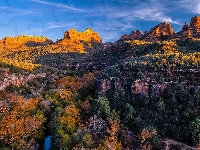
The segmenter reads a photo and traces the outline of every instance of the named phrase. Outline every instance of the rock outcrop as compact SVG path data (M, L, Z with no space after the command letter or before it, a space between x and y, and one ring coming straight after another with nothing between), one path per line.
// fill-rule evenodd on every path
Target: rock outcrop
M149 85L147 81L143 81L139 79L137 80L132 83L131 90L133 94L148 94L149 92Z
M172 26L167 22L163 22L165 23L161 23L154 27L150 29L150 31L145 33L143 39L143 40L153 42L159 41L169 37L174 34Z
M145 31L143 35L141 31L138 30L134 31L133 31L129 34L125 34L122 36L121 37L119 41L122 40L142 40L150 42L155 42L170 39L181 40L185 40L189 38L200 38L200 16L196 16L191 18L191 22L189 25L186 21L185 24L183 26L181 31L176 33L173 31L173 27L167 22L161 23L154 27L149 30L151 31Z
M200 16L194 16L196 17L192 17L190 25L190 28L197 32L200 32L199 30L200 28Z
M160 41L167 38L172 37L170 36L174 35L174 32L172 26L167 22L163 22L165 23L161 23L154 27L149 30L151 31L145 31L143 35L142 32L138 30L134 31L132 31L130 35L125 34L122 36L121 36L120 40L142 40L150 42L153 42Z
M67 46L71 48L72 49L77 49L77 51L83 51L87 48L91 48L93 43L102 43L102 40L98 34L99 33L94 32L92 29L88 28L83 32L78 32L78 31L74 29L70 29L70 30L65 32L64 34L64 38L60 40L57 41L56 44L61 45Z
M186 21L183 27L182 26L182 31L184 31L188 30L189 26L187 22Z
M2 71L2 74L0 74L1 75L0 82L0 91L3 90L10 85L14 85L18 87L22 86L20 85L24 85L28 82L36 78L42 78L46 77L46 74L45 73L39 74L30 74L27 76L19 74L20 75L15 74L10 72L9 69L0 68L0 71Z
M200 38L200 16L194 16L196 17L192 17L191 20L191 22L189 26L187 22L186 22L181 31L181 37L182 39L193 38Z
M127 35L128 34L124 34L122 37L121 35L121 39L130 40L137 40L141 39L143 35L141 31L137 30L136 31L132 31L131 34Z

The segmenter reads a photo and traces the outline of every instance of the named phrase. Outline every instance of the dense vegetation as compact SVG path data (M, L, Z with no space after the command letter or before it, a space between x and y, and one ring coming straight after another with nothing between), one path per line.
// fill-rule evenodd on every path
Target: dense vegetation
M200 41L197 39L188 39L184 41L177 41L173 40L157 42L152 43L139 40L121 40L104 50L102 45L94 44L95 49L84 53L78 53L73 49L73 53L64 46L55 46L55 45L31 47L26 50L20 51L10 51L6 53L2 53L0 59L0 86L6 85L0 92L0 147L3 149L37 149L41 140L47 135L51 135L51 149L97 149L101 150L108 149L116 150L129 149L167 149L170 140L179 141L188 148L197 147L200 143L200 64ZM179 149L177 145L172 144L171 149Z

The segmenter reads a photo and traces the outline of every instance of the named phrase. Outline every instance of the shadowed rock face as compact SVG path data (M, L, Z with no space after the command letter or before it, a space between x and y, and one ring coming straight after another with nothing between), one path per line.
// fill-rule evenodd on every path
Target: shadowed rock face
M122 39L128 39L133 40L137 40L141 39L143 35L141 31L137 30L136 31L132 31L131 34L127 35L128 34L124 34L121 38Z
M53 44L53 41L51 40L47 40L43 42L39 42L31 41L25 43L26 46L29 47L43 46L45 46Z
M189 26L187 22L186 21L183 27L182 26L182 31L184 31L188 30Z

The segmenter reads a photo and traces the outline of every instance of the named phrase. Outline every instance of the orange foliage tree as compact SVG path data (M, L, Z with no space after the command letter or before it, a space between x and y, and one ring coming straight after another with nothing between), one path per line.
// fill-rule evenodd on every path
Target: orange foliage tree
M25 101L23 98L13 94L5 95L4 94L4 99L1 104L0 110L3 115L0 125L0 140L2 140L9 145L12 146L14 145L16 149L21 149L27 143L29 139L38 138L42 138L43 134L43 124L46 120L43 114L40 110L37 110L39 102L42 100L38 98L32 99Z

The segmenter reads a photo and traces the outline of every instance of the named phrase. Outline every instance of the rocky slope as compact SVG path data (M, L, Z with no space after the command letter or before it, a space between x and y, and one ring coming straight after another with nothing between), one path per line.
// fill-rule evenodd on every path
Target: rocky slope
M55 65L54 64L54 62L51 62L51 59L54 59L53 61L55 61L55 59L51 57L52 56L59 53L67 53L71 52L82 53L87 53L87 51L95 50L97 49L101 49L102 45L102 40L98 34L91 29L89 28L83 32L79 32L74 29L70 29L70 30L65 32L64 34L64 38L54 43L50 40L44 37L28 36L9 37L3 38L0 42L1 49L0 52L1 58L0 56L0 61L8 64L12 65L29 70L32 70L39 66L40 66L40 64L36 64L34 63L39 63L48 65L56 66L61 66L56 61ZM46 54L49 60L44 59L40 59L40 57L46 57ZM66 60L66 63L62 63L63 66L68 66ZM62 58L66 59L63 56ZM42 60L43 61L38 61L38 60Z
M11 86L15 85L13 86L19 87L26 84L27 82L31 81L36 78L43 78L47 75L45 73L39 74L30 74L26 76L21 74L18 75L10 72L9 69L0 68L1 73L0 74L1 75L0 80L0 90L5 90L8 86L12 85Z

